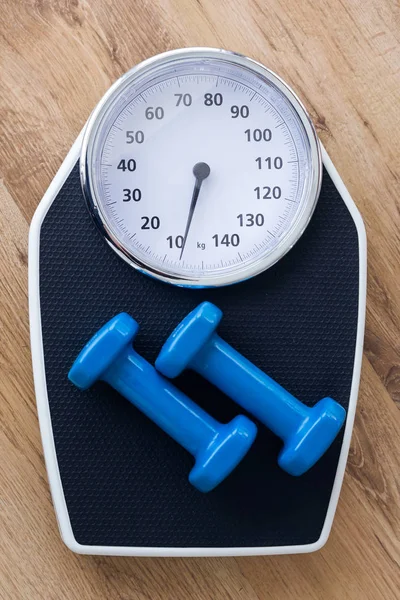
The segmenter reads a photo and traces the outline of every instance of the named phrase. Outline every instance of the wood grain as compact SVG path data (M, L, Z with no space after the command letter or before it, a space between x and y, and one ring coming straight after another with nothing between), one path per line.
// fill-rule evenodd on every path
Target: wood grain
M7 600L90 599L124 600L239 599L394 600L400 596L399 432L400 428L400 122L400 7L391 0L224 0L130 0L1 0L0 23L0 175L3 179L0 201L0 450L0 597ZM64 548L58 533L45 472L33 390L29 349L27 299L27 233L33 212L96 102L118 76L142 59L164 50L186 46L223 47L247 54L275 70L294 87L308 107L324 143L366 222L369 248L368 305L364 361L357 416L346 476L332 533L327 545L317 554L299 556L197 559L144 559L79 557Z

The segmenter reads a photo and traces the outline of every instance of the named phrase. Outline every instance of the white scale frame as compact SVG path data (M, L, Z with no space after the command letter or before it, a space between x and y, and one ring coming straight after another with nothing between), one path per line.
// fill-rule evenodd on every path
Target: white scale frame
M68 548L78 554L133 556L225 556L270 555L308 553L319 550L327 542L331 529L341 489L346 466L356 410L361 368L365 322L366 302L367 245L365 227L361 216L349 193L327 153L321 144L323 164L347 207L357 228L359 251L359 286L358 319L354 366L344 437L331 496L324 524L319 539L311 544L289 546L231 547L139 547L82 545L75 539L68 512L58 465L53 433L47 392L42 335L40 303L40 234L42 224L50 207L79 159L82 144L83 132L80 133L41 201L33 217L29 234L29 309L31 344L36 401L45 460L53 502L62 539Z

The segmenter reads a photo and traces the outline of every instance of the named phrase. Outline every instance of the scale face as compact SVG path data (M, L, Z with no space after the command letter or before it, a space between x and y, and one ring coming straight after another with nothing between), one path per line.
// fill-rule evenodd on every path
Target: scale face
M221 50L197 48L172 51L144 61L116 82L94 110L34 214L29 239L29 297L32 356L39 421L50 486L62 538L71 550L85 554L171 556L282 554L315 551L326 542L331 528L346 466L358 394L365 319L366 281L366 239L362 219L335 167L319 141L305 108L285 83L265 67L248 58ZM329 395L348 412L344 427L321 459L301 477L291 476L277 465L283 441L259 422L256 441L240 465L214 490L204 495L188 483L188 475L194 458L112 388L101 382L82 392L68 380L68 372L81 349L97 330L119 312L127 312L141 325L134 349L152 365L176 325L203 301L211 301L223 311L220 335L235 349L309 407ZM189 371L174 380L178 388L220 423L228 423L243 410L205 378Z
M89 120L81 155L81 179L84 192L94 217L111 246L134 267L166 282L193 287L221 286L245 280L265 270L278 261L301 236L314 211L321 185L321 157L317 136L306 111L296 96L283 81L265 67L248 58L227 51L197 48L170 52L146 61L130 71L113 86L100 103Z

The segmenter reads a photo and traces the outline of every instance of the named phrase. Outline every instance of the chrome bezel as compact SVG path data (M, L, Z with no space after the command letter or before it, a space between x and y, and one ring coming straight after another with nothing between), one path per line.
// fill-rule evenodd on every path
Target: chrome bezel
M80 174L83 193L95 222L107 242L116 253L129 264L143 273L168 283L188 287L217 287L240 282L256 276L273 265L288 252L299 239L308 225L315 208L320 191L322 179L322 163L319 141L313 124L307 111L297 96L286 83L273 72L254 60L239 54L225 50L208 48L186 48L167 52L148 59L140 63L125 74L111 86L94 110L88 121L83 139L80 158ZM96 137L105 116L115 97L123 93L139 75L143 76L146 72L170 62L190 58L215 59L238 65L257 73L272 83L290 102L303 125L308 141L311 160L310 169L309 188L306 200L289 233L268 255L257 259L252 263L232 272L192 278L177 272L164 272L140 259L125 248L107 225L107 218L102 209L102 204L98 199L92 182L93 150Z

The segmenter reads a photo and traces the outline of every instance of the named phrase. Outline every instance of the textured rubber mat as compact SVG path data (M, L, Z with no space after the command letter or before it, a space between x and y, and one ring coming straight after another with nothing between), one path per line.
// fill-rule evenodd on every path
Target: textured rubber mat
M172 287L141 275L118 258L102 239L88 214L81 192L77 165L56 197L42 225L40 244L40 298L47 387L59 469L72 527L77 542L88 545L210 547L298 545L312 543L320 537L332 489L342 441L342 435L313 469L300 478L291 477L278 467L276 460L282 442L261 425L255 445L234 473L214 491L204 495L192 487L186 479L194 461L190 455L106 384L99 383L85 393L78 390L67 379L68 370L83 345L103 323L122 310L137 318L141 326L135 347L145 358L154 361L162 344L177 323L199 303L207 298L225 311L220 331L226 340L308 405L329 394L347 408L351 385L356 339L358 300L358 240L356 228L342 199L326 172L318 207L306 232L293 250L269 271L243 284L215 290L189 290ZM192 399L224 423L243 410L191 371L175 381Z

